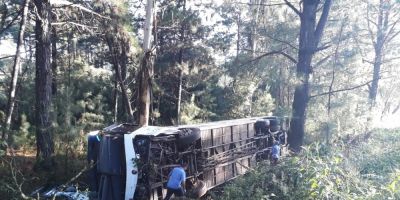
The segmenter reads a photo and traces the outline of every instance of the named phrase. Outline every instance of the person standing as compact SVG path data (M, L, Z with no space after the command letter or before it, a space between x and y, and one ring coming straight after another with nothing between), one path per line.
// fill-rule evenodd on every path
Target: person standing
M272 165L276 165L278 162L280 155L280 145L279 141L274 141L274 143L272 147L271 154L271 163Z
M163 199L165 200L169 200L174 193L175 197L181 197L185 195L185 186L186 174L185 170L187 169L187 163L182 163L180 166L173 168L174 169L170 172L169 177L167 184L167 193L165 198Z
M90 195L92 195L96 196L97 194L98 189L100 181L100 175L97 170L97 166L98 156L100 145L101 138L100 133L99 131L93 131L88 134L87 143L88 143L87 152L87 161L90 168L88 171L88 178Z

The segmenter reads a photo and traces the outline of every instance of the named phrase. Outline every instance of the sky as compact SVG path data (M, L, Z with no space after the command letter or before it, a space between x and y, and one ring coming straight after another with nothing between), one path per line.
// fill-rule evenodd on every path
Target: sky
M220 6L223 2L231 2L228 0L187 0L188 7L195 9L203 10L201 16L203 17L201 22L205 25L211 25L222 19L219 15L214 13L211 9L202 9L202 5L212 3L216 6ZM373 126L381 128L393 128L400 127L400 112L390 113L382 117L381 118L381 113L376 113L374 116ZM14 55L16 50L16 44L10 39L4 39L4 38L0 40L0 57ZM223 57L217 56L217 60L225 59ZM241 0L241 2L245 3L249 2L249 0ZM138 12L139 15L144 14L144 9L143 12ZM225 30L231 32L235 30ZM22 52L25 48L21 48ZM200 8L198 7L200 4ZM218 30L221 31L221 29ZM140 32L139 35L140 38Z

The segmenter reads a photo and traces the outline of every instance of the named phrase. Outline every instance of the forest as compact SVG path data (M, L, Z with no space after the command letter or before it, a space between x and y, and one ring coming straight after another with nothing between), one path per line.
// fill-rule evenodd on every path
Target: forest
M400 56L400 0L394 0L115 0L0 0L0 199L35 199L28 194L40 185L54 183L85 182L84 171L89 167L86 162L87 134L116 123L132 123L141 126L172 126L260 116L277 116L290 118L288 139L291 155L282 159L273 169L268 162L261 163L246 175L209 194L208 199L400 199L400 135L398 123L400 119L400 87Z

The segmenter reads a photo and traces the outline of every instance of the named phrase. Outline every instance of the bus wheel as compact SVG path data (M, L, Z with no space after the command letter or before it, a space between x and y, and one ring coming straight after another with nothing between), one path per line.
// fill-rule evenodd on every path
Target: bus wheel
M207 191L207 187L205 183L206 182L204 182L200 180L199 180L193 185L193 189L190 191L192 199L193 198L199 198L205 195Z

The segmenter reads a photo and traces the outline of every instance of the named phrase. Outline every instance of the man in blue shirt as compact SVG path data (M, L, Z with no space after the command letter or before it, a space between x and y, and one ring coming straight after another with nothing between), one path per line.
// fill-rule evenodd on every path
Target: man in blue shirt
M169 175L169 179L167 183L167 192L166 196L164 200L169 200L173 194L177 197L181 197L184 196L185 190L185 185L186 175L185 171L187 168L187 163L182 163L181 166L173 168Z
M271 163L274 165L276 165L278 162L280 154L280 146L279 141L274 141L274 143L271 150Z

